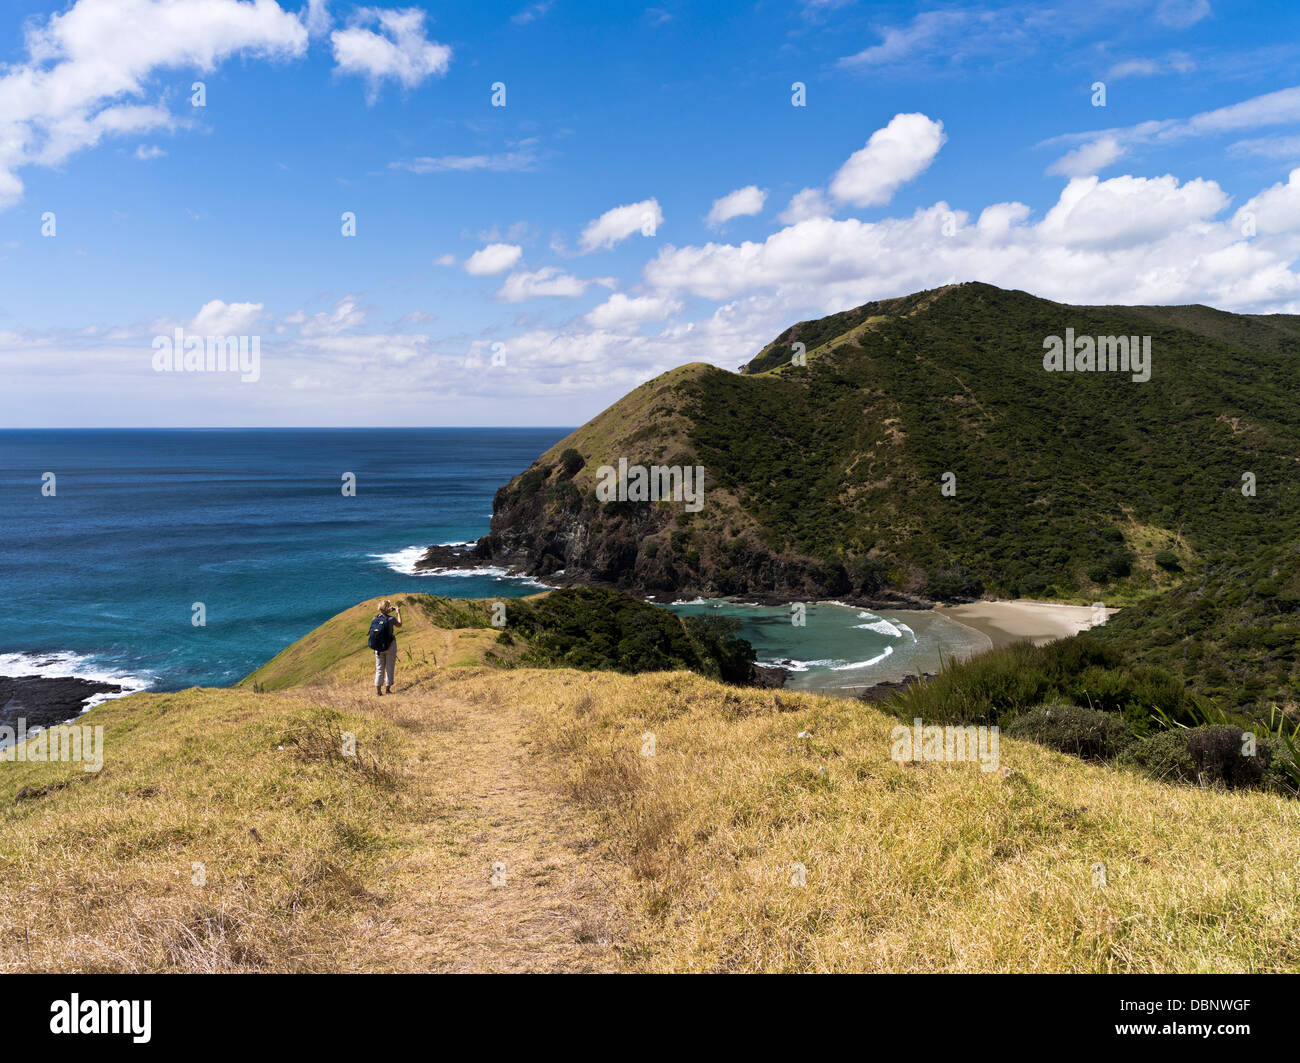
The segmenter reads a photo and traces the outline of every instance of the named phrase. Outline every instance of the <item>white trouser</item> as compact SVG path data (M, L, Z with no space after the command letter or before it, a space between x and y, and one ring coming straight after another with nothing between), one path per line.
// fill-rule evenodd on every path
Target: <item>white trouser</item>
M394 681L395 665L397 653L397 648L395 640L386 651L375 651L376 668L375 675L375 683L376 687L392 685Z

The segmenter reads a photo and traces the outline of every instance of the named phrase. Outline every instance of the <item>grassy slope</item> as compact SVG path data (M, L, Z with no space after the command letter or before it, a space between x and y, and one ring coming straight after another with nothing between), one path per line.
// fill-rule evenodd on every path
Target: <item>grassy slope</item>
M100 706L81 721L106 727L105 768L95 776L74 765L0 763L0 799L9 809L0 831L0 970L1300 970L1300 805L1274 796L1175 788L1004 739L1005 777L962 765L900 766L889 760L891 718L849 701L727 687L686 672L633 676L554 669L496 669L451 663L487 632L438 629L409 610L395 696L377 699L369 689L369 654L355 651L369 602L313 632L235 689L137 695ZM342 731L357 735L358 758L339 756ZM807 885L790 885L795 861L807 867ZM191 884L193 862L206 864L206 886ZM646 731L656 735L656 756L640 756ZM490 884L493 864L506 865L505 886ZM1095 864L1106 865L1107 885L1093 886Z

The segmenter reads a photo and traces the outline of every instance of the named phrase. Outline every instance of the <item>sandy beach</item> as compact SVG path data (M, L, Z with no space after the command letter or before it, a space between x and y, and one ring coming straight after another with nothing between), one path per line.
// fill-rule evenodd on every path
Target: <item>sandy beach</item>
M1095 619L1093 607L1026 600L998 600L966 603L954 606L936 606L934 612L985 634L996 648L1027 639L1038 645L1076 634L1091 627ZM1112 616L1118 610L1106 609L1106 617Z

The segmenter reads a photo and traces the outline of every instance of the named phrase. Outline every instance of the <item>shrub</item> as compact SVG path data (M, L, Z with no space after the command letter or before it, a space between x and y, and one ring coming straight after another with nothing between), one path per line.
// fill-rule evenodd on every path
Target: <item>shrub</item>
M1194 782L1196 778L1196 766L1187 750L1185 731L1176 730L1158 732L1138 740L1120 755L1120 763L1135 768L1152 777L1162 781Z
M1283 743L1271 734L1257 732L1255 755L1249 756L1243 752L1245 732L1239 727L1228 725L1213 725L1158 732L1136 742L1120 756L1120 763L1135 767L1160 780L1241 788L1262 788L1283 792L1294 792L1294 781L1287 769L1288 753Z
M1113 714L1063 702L1056 701L1036 706L1015 717L1007 729L1008 737L1027 739L1085 759L1107 759L1117 755L1135 740L1122 719Z
M1179 560L1176 554L1169 550L1166 549L1156 552L1153 559L1155 564L1163 569L1171 572L1175 572L1180 570Z
M568 448L561 454L560 463L565 476L571 478L584 466L585 460L575 448Z
M1190 729L1187 734L1187 749L1203 782L1214 784L1220 783L1231 788L1260 786L1265 773L1266 751L1257 744L1256 755L1248 756L1243 753L1243 729L1229 725L1213 725Z

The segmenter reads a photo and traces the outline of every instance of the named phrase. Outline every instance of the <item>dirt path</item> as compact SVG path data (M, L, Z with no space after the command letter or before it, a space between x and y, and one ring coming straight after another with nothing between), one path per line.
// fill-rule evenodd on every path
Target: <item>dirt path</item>
M617 970L618 919L614 899L618 870L600 864L595 824L588 814L566 803L530 746L525 718L519 710L492 703L471 684L454 684L450 690L408 690L383 699L382 713L408 732L416 748L406 756L400 849L382 862L375 887L387 901L358 919L356 969L445 972L528 972Z

